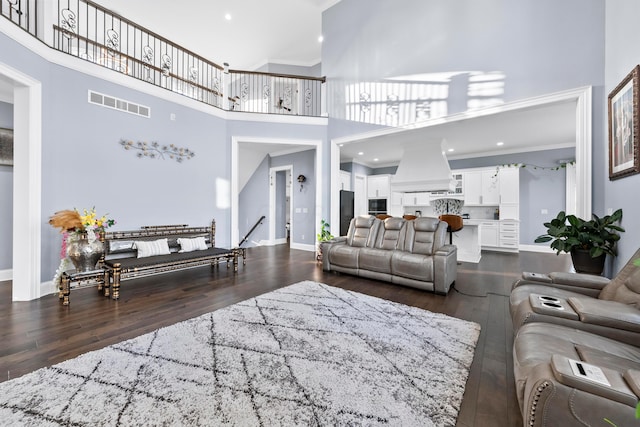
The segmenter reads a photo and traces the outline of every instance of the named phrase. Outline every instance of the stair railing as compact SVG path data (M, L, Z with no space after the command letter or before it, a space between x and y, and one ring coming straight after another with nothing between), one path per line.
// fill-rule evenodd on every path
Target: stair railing
M244 237L241 241L238 246L240 247L241 246L247 241L249 237L253 232L262 222L266 217L263 214L250 230Z

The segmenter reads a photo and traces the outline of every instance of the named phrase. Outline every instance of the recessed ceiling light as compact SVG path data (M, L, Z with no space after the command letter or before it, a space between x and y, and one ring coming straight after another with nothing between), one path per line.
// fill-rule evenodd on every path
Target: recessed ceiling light
M365 153L363 152L358 152L358 155L362 155Z
M455 151L454 148L450 148L446 151L450 152L454 152Z
M225 19L225 20L229 21L233 18L232 17L230 13L226 13L224 17Z
M342 147L345 145L342 143L338 145L341 147Z
M374 162L378 162L380 160L378 158L374 158L373 160Z
M495 145L500 146L504 145L504 142L496 142L498 143Z
M321 43L322 43L324 39L322 35L321 34L318 38L318 42Z

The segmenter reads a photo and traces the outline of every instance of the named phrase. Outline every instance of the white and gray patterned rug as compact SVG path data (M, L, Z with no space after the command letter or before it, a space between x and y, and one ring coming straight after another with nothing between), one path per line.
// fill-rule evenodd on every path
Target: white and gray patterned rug
M199 425L273 426L385 425L418 426L451 426L455 425L480 328L477 324L310 281L304 281L260 296L61 363L0 384L0 425L73 426L98 425L104 426Z

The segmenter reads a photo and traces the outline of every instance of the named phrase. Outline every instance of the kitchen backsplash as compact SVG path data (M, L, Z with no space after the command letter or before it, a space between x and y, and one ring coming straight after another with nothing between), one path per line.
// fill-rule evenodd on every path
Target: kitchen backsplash
M468 207L462 206L462 214L469 214L469 218L474 219L495 219L494 215L496 212L496 207ZM432 205L427 207L422 207L418 208L420 216L433 217L437 216L435 214ZM405 208L404 213L406 214L417 215L416 211Z

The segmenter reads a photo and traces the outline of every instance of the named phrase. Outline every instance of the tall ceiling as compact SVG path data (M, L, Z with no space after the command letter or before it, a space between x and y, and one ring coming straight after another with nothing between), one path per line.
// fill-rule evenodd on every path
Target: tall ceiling
M180 2L165 0L94 0L99 4L156 33L218 64L228 62L233 69L253 70L267 63L313 66L321 61L321 44L318 39L322 28L322 12L341 0L184 0ZM414 132L401 132L381 138L367 138L344 146L341 150L341 161L353 160L373 167L397 164L401 151L397 149L410 137L425 141L444 141L443 148L450 159L510 153L557 147L565 147L575 144L575 103L562 104L541 107L425 128ZM12 83L0 77L0 101L12 103ZM267 149L272 154L278 154L284 147L273 145ZM497 146L497 142L504 142L503 146ZM231 20L224 18L229 13Z
M172 0L95 0L98 4L220 65L227 61L232 69L253 70L267 63L279 63L312 67L320 62L321 44L318 39L321 34L321 24L322 12L340 0L184 0L179 2ZM226 19L227 13L231 19Z

